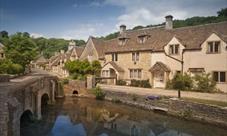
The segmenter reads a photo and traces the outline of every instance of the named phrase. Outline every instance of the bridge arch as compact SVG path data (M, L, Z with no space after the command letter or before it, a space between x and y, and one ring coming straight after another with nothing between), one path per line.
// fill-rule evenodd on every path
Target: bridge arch
M24 135L25 132L26 134L26 130L29 125L29 123L31 123L34 118L33 112L32 111L28 109L29 110L26 110L21 114L20 119L20 135Z

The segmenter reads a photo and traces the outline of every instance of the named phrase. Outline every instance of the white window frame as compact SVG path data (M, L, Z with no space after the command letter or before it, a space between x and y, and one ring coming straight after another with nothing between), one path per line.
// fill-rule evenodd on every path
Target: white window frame
M216 54L221 53L221 41L208 41L207 44L207 54ZM218 51L215 51L215 47L216 43L220 43L218 45ZM211 43L213 44L210 44ZM211 47L212 47L212 48L211 49Z
M227 71L213 71L213 80L217 82L217 83L227 83ZM225 77L225 81L221 81L221 73L224 72ZM218 77L217 81L214 79L214 73L217 73L217 79Z
M129 78L132 79L141 79L142 77L142 69L129 69Z
M180 45L178 44L170 44L169 47L169 54L172 55L178 55L180 52ZM176 51L177 48L177 53ZM172 50L171 48L172 46Z

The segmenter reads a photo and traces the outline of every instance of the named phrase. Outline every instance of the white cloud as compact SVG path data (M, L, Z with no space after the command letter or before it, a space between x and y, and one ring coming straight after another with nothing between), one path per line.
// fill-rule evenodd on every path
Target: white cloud
M101 23L95 23L93 24L84 24L76 26L72 29L65 31L61 37L65 39L82 39L86 41L87 40L89 36L100 36L107 35L109 32L107 27L106 27Z
M45 37L43 34L33 33L31 33L30 36L34 38Z
M216 15L216 12L227 5L227 1L225 0L215 0L217 1L211 0L158 0L105 0L105 4L117 6L121 7L124 9L124 13L117 18L118 22L116 25L118 26L122 24L124 24L131 28L137 25L145 25L156 24L161 23L165 21L165 16L170 14L174 16L175 19L183 19L194 16L207 16Z

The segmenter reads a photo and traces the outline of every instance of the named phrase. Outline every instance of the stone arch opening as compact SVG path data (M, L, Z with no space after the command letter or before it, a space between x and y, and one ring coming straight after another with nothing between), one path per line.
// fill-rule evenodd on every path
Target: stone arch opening
M73 95L78 95L80 93L76 90L73 90Z
M24 111L20 118L20 135L22 135L22 136L26 134L28 132L25 132L29 129L27 129L32 121L33 119L33 113L29 110L25 110L27 111Z
M46 109L47 110L49 98L48 93L47 95L46 93L42 95L41 100L41 113L42 115L45 114Z

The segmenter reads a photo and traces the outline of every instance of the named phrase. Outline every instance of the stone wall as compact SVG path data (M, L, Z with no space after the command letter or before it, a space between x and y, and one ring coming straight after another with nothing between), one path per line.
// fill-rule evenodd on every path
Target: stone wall
M10 78L10 76L8 75L1 75L0 73L0 82L9 82Z
M77 95L76 92L77 90L78 95L83 94L86 92L86 81L74 80L69 80L69 83L64 85L64 93L66 96L70 96Z
M221 107L203 104L198 103L194 102L190 102L166 97L161 97L161 95L158 99L152 100L147 99L147 96L140 95L130 94L119 92L117 92L105 91L106 95L105 99L115 102L120 102L137 107L146 109L160 112L164 112L170 115L174 115L174 116L187 119L192 120L208 123L220 126L227 127L227 109Z

